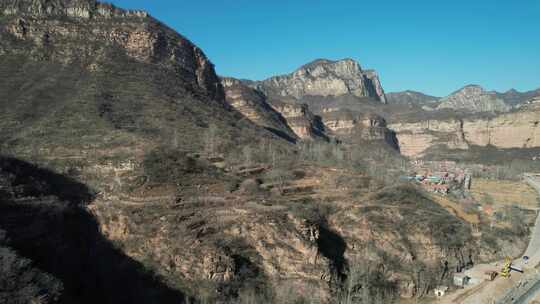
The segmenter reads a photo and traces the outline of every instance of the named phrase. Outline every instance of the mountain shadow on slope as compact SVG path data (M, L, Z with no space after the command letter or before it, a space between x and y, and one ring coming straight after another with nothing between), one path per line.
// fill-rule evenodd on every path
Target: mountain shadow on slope
M34 266L60 280L63 285L63 292L57 301L49 303L184 303L184 295L180 292L167 287L154 274L149 272L138 262L126 256L100 234L96 220L84 207L91 202L95 195L88 187L70 178L13 158L0 157L0 228L6 231L9 246L20 255L34 262ZM0 276L9 275L3 272Z

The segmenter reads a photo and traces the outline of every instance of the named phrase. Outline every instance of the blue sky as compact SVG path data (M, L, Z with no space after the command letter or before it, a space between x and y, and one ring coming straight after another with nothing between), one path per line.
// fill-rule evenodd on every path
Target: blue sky
M352 58L359 61L362 67L377 69L386 92L410 89L440 96L446 95L467 84L479 84L488 89L503 91L513 88L524 91L540 87L540 0L336 0L332 1L312 0L157 0L113 0L119 7L144 9L200 46L215 65L220 75L251 79L263 79L274 75L287 73L316 58Z

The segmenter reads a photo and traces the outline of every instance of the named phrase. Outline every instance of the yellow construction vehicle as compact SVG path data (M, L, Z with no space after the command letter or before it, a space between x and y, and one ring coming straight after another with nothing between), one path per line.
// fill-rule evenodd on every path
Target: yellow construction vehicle
M510 277L510 273L511 269L512 261L510 257L506 257L505 262L502 269L499 273L500 276L503 277L507 278Z

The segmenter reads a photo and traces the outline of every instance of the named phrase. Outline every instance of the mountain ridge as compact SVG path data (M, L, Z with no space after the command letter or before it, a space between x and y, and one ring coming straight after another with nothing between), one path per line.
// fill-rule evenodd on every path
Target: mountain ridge
M305 96L336 96L350 94L360 97L369 97L377 100L384 104L387 101L377 73L373 70L364 70L360 67L359 63L349 58L340 60L317 59L301 66L291 73L287 74L274 76L261 81L254 81L248 84L270 96L290 96L300 99Z
M495 90L486 90L481 85L475 84L468 84L456 90L444 97L437 97L418 91L410 90L391 92L385 93L390 104L398 104L402 103L413 104L418 104L422 105L440 101L453 95L458 94L465 89L472 89L476 88L480 89L487 94L491 94L504 101L509 106L513 107L523 103L537 96L540 96L540 88L526 91L519 91L513 88L504 92L500 92Z

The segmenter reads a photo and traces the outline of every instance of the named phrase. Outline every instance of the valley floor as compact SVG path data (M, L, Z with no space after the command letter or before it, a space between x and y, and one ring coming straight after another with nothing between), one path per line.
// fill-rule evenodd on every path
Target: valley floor
M498 276L494 281L485 281L479 284L470 285L463 289L453 293L443 298L439 303L487 304L496 303L506 303L506 298L510 297L510 301L514 301L512 294L527 284L529 289L534 285L530 283L535 280L540 264L540 253L537 248L540 243L540 215L535 222L535 226L531 229L532 233L528 248L524 254L530 258L529 263L525 265L520 258L515 260L514 264L523 268L525 273L521 273L513 271L510 278L506 278ZM502 187L500 191L488 191L498 198L504 196L508 196L509 192L513 193L515 189L524 189L528 191L530 184L534 187L537 183L540 184L540 182L537 178L526 176L524 181L521 186L516 184L513 191L508 187ZM482 272L486 269L499 271L505 261L493 262L495 263L477 265L469 271L480 270ZM493 188L494 182L486 181L482 181L478 187L472 191L478 196L479 189ZM527 206L530 200L525 202ZM525 181L529 185L525 186ZM523 294L522 290L519 294Z

